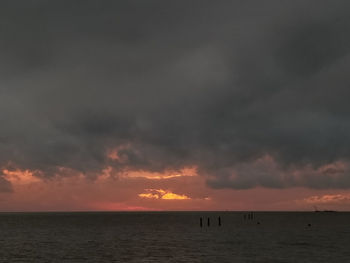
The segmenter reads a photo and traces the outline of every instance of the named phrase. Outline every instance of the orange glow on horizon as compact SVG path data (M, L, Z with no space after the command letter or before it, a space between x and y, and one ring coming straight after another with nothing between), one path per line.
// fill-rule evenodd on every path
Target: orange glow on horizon
M315 205L321 209L331 209L339 211L349 211L350 205L350 195L348 191L341 189L308 189L304 187L280 189L270 189L262 187L244 190L222 189L211 189L206 183L207 176L198 175L196 167L188 167L178 170L165 170L164 172L130 171L121 172L110 163L94 174L88 174L66 167L57 167L54 174L45 175L44 171L25 169L11 162L0 168L0 173L3 179L7 180L12 186L10 191L0 193L2 199L0 211L130 211L196 210L294 210L311 211ZM306 166L299 169L293 168L289 172L301 180L306 173L316 176L325 174L336 177L349 169L350 163L340 161L316 168ZM268 156L259 161L271 167L279 171L278 165Z
M308 198L306 198L303 200L307 203L314 204L318 204L325 203L323 204L338 203L349 203L350 201L350 194L346 195L347 194L325 194L327 195L317 196L312 196Z
M95 203L93 202L88 206L93 209L91 210L98 211L157 211L160 209L157 209L146 207L134 205L127 205L122 203L116 202L107 202Z

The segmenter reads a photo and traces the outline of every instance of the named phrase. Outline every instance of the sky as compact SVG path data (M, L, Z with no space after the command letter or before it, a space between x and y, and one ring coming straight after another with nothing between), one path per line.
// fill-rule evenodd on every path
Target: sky
M208 1L204 0L154 1L130 0L126 1L10 0L3 0L0 6L0 211L43 211L226 210L297 210L308 211L316 209L350 210L350 88L350 33L349 1L280 1Z

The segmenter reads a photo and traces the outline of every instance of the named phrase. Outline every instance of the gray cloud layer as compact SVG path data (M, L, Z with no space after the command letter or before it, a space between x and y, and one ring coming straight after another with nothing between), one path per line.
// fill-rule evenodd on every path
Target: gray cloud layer
M350 187L348 171L335 179L323 174L332 181L314 178L298 184L291 180L278 184L274 180L275 170L263 176L247 176L246 172L235 174L241 179L229 180L227 175L265 155L273 156L279 166L280 172L288 171L290 167L319 166L339 160L350 160L350 109L349 105L350 23L348 1L242 1L20 1L13 0L0 2L1 39L0 44L0 165L7 165L9 161L22 168L43 170L45 176L53 176L59 167L68 167L93 175L107 165L112 165L118 170L128 166L157 172L167 168L175 169L188 165L198 165L200 173L211 177L209 184L214 187L250 188L259 185L270 187L306 186L320 188ZM132 146L122 151L127 161L123 163L113 162L105 157L109 148L127 143Z

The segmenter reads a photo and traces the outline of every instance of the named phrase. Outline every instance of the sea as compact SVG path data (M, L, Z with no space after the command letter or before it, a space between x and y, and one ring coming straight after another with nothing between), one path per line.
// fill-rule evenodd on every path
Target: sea
M68 213L64 212L46 213L0 213L0 262L139 262L214 262L268 262L350 262L350 212L232 212L224 211L222 212L78 212Z

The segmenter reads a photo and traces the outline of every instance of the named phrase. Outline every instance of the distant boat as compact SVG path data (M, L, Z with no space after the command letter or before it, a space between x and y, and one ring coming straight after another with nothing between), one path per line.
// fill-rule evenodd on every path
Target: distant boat
M315 210L314 212L338 212L334 210L318 210L316 206L314 206Z

